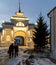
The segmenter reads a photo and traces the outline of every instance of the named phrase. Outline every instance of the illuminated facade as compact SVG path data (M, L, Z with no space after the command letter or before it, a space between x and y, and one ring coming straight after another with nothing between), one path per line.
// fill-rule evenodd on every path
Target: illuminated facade
M11 16L10 20L12 21L10 22L6 22L2 23L3 30L2 31L0 35L0 42L1 42L0 46L4 46L7 47L12 43L14 43L14 40L17 39L17 41L19 44L19 48L33 48L34 46L34 44L31 38L32 38L32 34L33 36L32 32L34 29L34 24L29 24L29 20L26 16L25 18L23 11L22 13L19 7L19 11L18 13L17 11L15 16Z

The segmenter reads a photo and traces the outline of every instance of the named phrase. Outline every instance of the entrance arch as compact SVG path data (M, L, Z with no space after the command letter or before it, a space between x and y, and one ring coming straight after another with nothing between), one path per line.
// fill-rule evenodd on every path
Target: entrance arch
M24 45L24 38L21 36L17 36L13 39L16 40L18 45Z
M20 30L21 31L14 32L14 39L17 39L18 43L20 42L19 46L20 45L26 45L26 36L27 36L25 32ZM19 42L19 40L20 40L20 41Z
M26 33L25 32L20 30L20 31L15 32L14 34L14 38L17 36L26 37Z

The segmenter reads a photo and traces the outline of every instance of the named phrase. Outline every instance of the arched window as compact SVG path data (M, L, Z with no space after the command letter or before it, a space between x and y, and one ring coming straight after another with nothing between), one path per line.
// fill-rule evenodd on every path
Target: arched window
M24 24L25 23L19 22L15 25L18 26L24 26Z

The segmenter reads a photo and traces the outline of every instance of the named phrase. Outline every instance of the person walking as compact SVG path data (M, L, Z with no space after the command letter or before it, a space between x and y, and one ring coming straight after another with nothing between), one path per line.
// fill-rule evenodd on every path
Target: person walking
M16 41L14 43L14 49L15 57L18 56L18 45Z
M9 46L8 54L9 52L9 58L13 57L13 52L14 48L13 43Z

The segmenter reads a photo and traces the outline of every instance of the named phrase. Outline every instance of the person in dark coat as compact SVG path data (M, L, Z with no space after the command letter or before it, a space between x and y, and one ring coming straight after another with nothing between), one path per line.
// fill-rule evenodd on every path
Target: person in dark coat
M16 41L14 43L14 47L15 57L18 56L18 45Z
M14 48L13 43L9 46L8 54L9 52L9 58L13 57L13 52Z

